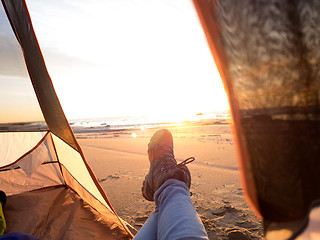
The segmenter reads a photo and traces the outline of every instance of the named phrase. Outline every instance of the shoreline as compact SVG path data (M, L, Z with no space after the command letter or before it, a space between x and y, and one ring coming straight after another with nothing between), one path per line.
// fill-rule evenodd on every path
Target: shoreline
M230 119L204 119L200 120L194 121L170 122L147 123L136 124L110 125L106 123L101 123L95 126L89 126L71 125L72 130L75 134L84 133L88 133L111 132L123 132L133 130L155 129L164 128L187 127L194 127L210 125L222 125L226 124L228 125L232 124Z

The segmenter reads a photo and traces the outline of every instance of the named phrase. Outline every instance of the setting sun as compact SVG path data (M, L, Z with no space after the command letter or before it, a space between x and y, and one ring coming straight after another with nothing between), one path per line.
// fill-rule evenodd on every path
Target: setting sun
M131 3L119 1L97 1L91 4L81 1L63 1L45 2L38 0L31 0L27 3L33 24L47 67L63 109L68 119L99 118L121 116L144 116L159 121L171 121L180 122L191 119L198 113L228 110L228 103L219 74L217 70L208 46L204 33L193 5L191 1L136 1ZM18 94L22 98L6 100L8 108L18 112L13 104L17 99L25 105L24 109L32 108L38 110L37 101L32 89L31 84L24 86L22 82L28 82L28 77L21 50L16 42L15 59L1 59L4 69L8 69L18 62L19 71L14 75L0 77L4 84L4 88L0 90L3 98L13 90L5 87L8 80L8 87L11 79L23 79L17 83L14 96ZM41 114L32 114L28 117L22 117L10 115L3 116L0 122L13 121L29 121L42 119ZM7 21L6 36L11 37L11 42L16 40Z
M193 5L191 1L179 1L174 3L170 1L124 3L120 2L100 1L90 4L61 1L46 3L36 0L28 1L28 6L35 30L47 64L48 70L68 119L95 117L120 116L147 116L179 122L185 120L200 112L206 112L224 110L228 110L228 102L218 73L213 60L197 15Z

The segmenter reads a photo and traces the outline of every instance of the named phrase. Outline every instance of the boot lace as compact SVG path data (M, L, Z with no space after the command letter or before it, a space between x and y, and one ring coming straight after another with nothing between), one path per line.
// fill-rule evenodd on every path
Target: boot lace
M190 157L186 159L178 164L176 165L181 168L186 165L196 160L195 159L194 157Z
M195 161L195 157L190 157L188 158L176 165L177 167L182 169L184 166L194 161ZM161 168L161 171L165 173L166 171L167 173L167 170L173 167L174 167L174 165L170 165L172 166L169 166Z

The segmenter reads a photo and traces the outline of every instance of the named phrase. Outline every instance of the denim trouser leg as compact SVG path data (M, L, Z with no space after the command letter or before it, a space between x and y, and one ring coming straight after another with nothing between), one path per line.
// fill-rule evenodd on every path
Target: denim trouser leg
M203 225L198 215L190 198L190 193L188 188L185 183L174 179L169 179L154 193L155 201L157 208L155 212L151 215L152 219L147 221L134 239L181 239L208 239L208 238ZM156 236L152 236L147 234L156 234ZM149 230L149 228L153 228L153 230ZM157 231L154 233L154 228ZM142 231L140 235L140 231Z
M144 239L157 240L157 234L158 216L158 212L156 209L150 216L136 235L135 234L134 240L139 240L139 239L143 240Z

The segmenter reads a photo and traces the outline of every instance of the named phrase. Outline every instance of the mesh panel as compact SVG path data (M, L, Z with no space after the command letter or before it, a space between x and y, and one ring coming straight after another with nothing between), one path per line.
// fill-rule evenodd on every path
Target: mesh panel
M200 16L204 24L211 48L228 92L238 137L238 142L241 150L243 175L252 201L265 219L272 221L285 221L303 218L307 214L310 204L315 200L320 198L320 163L319 159L320 152L320 73L318 64L320 57L319 51L320 43L319 16L320 2L312 0L280 1L275 0L265 1L246 0L242 1L223 0L194 1L199 8Z

